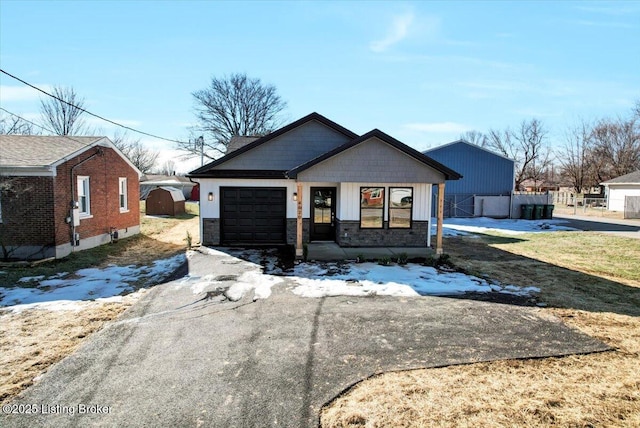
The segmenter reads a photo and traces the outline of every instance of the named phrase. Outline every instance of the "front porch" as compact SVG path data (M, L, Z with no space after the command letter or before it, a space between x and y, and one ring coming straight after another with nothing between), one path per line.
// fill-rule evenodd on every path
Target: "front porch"
M408 259L424 258L435 256L436 252L432 248L424 247L341 247L335 242L324 241L320 242L312 242L307 244L307 260L326 261L354 260L359 256L369 259L375 260L387 257L395 261L404 253Z

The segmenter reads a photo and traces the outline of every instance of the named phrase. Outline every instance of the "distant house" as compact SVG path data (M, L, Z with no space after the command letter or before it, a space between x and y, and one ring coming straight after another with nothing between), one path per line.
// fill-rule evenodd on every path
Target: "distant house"
M142 176L140 180L140 200L146 200L150 191L156 188L164 186L179 189L187 200L191 199L191 193L196 184L184 176L170 175L156 175L148 174Z
M0 257L7 259L33 259L65 256L74 251L86 249L109 242L116 236L122 238L139 233L139 183L140 171L105 137L18 136L10 135L0 135Z
M231 151L227 155L191 172L188 176L200 184L200 216L203 245L267 245L290 244L295 246L297 255L301 256L304 243L314 241L332 241L341 246L403 246L426 247L431 241L431 207L432 185L461 178L457 172L376 129L360 136L317 113L312 113L282 128ZM435 245L441 250L441 229Z
M456 171L462 175L462 179L446 182L445 211L445 217L470 217L479 216L508 217L510 213L510 197L514 189L514 161L484 148L462 140L458 140L423 152L426 155ZM438 195L436 190L433 195Z
M604 186L607 199L607 210L624 212L626 218L640 218L640 170L637 171L600 183Z
M162 186L154 189L150 191L145 201L146 215L162 215L175 216L185 213L185 199L183 193L178 189L171 187Z

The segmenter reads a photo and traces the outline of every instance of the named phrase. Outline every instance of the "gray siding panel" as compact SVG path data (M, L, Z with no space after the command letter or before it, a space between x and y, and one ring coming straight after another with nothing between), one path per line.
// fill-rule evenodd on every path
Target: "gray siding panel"
M513 161L491 153L485 150L463 142L451 144L425 152L428 156L461 174L463 178L456 181L446 181L446 194L464 194L503 195L512 193L514 183L514 165Z
M215 169L229 169L236 170L240 169L255 170L288 170L305 163L347 142L349 138L314 120L306 123L276 138L224 163Z
M395 148L375 138L372 138L326 160L298 174L298 181L362 182L397 183L405 182L416 183L422 182L429 183L439 183L444 181L444 174L418 161Z

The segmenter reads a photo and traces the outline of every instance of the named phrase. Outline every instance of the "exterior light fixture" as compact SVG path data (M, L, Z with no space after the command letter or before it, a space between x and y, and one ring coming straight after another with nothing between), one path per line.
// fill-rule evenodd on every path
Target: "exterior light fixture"
M292 197L293 201L297 201L298 199L298 194L295 192L294 192Z
M214 193L210 192L208 194L207 200L208 198L208 201L213 201L213 194Z

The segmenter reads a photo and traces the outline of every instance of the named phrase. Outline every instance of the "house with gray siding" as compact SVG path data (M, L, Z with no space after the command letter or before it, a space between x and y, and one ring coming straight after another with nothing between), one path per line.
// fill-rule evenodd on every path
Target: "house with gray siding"
M514 189L514 161L491 151L463 140L460 140L422 152L427 156L453 169L461 174L463 178L446 182L445 217L470 217L479 216L508 217L510 213L510 198ZM437 195L436 189L433 196Z
M317 113L313 113L233 151L223 157L191 172L188 177L200 184L200 204L201 238L204 245L266 245L289 244L295 246L297 255L301 256L304 243L315 241L333 241L342 246L402 246L425 247L431 245L431 210L433 186L462 177L457 172L376 129L360 136ZM442 252L441 232L437 232L436 250Z

